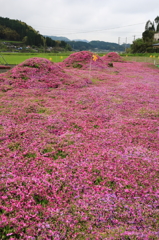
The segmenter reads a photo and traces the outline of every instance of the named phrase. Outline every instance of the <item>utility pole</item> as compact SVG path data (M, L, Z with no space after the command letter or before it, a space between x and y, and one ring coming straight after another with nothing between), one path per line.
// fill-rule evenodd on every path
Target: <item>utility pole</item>
M135 42L135 35L133 35L134 39Z
M125 47L125 53L126 51L126 46L127 42L127 38L126 36Z
M120 46L120 37L118 37L118 43Z

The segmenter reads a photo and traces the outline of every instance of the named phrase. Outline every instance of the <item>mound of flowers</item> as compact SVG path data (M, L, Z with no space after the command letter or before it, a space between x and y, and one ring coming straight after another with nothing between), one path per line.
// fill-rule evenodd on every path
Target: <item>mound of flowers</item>
M68 67L82 69L90 69L88 68L94 69L103 68L105 67L104 64L103 60L97 55L91 52L87 51L82 51L80 52L74 53L72 54L61 63L63 67Z
M101 57L103 61L112 62L123 62L123 61L122 57L117 53L115 52L109 52L109 53L102 57Z
M1 76L2 76L0 80L5 85L14 87L27 88L56 88L67 82L70 78L61 68L61 67L54 63L44 58L40 58L34 57L36 58L31 58L18 65L6 73L2 74Z
M1 74L0 79L0 89L5 92L14 88L24 88L26 89L31 88L42 89L55 88L59 88L64 86L71 87L81 87L86 86L91 83L92 83L89 79L88 77L80 75L80 77L77 76L75 80L74 75L74 73L69 74L69 72L65 71L64 72L63 66L60 66L60 64L54 63L44 58L40 58L34 57L36 58L31 58L18 65L12 69L5 73Z
M158 109L159 103L159 69L154 66L149 66L145 63L125 62L127 63L114 62L114 67L106 71L92 71L89 77L97 83L87 87L74 89L63 87L46 91L42 89L30 89L14 88L10 91L0 91L0 156L1 160L0 169L0 239L21 240L51 239L56 240L86 240L90 239L103 240L121 239L142 240L159 239L159 223L158 219L159 205L159 120L159 113ZM70 82L74 80L75 84L83 82L84 76L88 76L90 71L73 68L65 68L65 74L70 76ZM44 62L38 65L39 71L46 71L46 81L49 71ZM105 79L102 84L98 84L98 79ZM36 67L26 65L28 70ZM13 72L9 71L8 76Z

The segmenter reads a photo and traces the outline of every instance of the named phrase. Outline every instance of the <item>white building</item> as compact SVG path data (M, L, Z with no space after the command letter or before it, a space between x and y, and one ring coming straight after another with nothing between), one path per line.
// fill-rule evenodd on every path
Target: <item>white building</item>
M159 41L159 33L155 33L154 35L154 39L155 41Z

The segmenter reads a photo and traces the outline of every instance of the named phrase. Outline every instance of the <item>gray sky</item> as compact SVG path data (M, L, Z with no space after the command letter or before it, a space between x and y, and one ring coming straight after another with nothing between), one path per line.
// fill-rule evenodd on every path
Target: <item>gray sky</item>
M0 17L7 17L11 19L16 19L26 23L38 31L43 35L56 36L63 36L68 38L71 40L75 39L98 40L118 43L120 37L120 44L126 42L131 44L133 40L141 37L145 27L146 22L149 20L153 21L159 14L158 6L159 4L158 0L93 0L0 0Z

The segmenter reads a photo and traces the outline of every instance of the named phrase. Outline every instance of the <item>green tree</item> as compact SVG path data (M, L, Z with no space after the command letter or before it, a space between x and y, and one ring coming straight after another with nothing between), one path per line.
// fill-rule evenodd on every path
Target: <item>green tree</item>
M67 44L65 41L61 41L59 45L60 47L65 48Z
M27 44L28 40L28 37L26 35L22 40L23 43L26 44Z
M154 33L156 33L152 30L147 30L142 33L142 37L144 42L153 42L154 37Z
M131 46L131 52L134 53L142 53L146 52L147 44L142 40L144 39L139 38L135 40Z
M70 45L68 43L65 48L66 51L72 51L72 49Z
M155 31L155 29L154 22L151 22L149 19L146 23L145 27L145 31Z
M159 17L158 15L155 19L156 27L156 32L159 32Z

